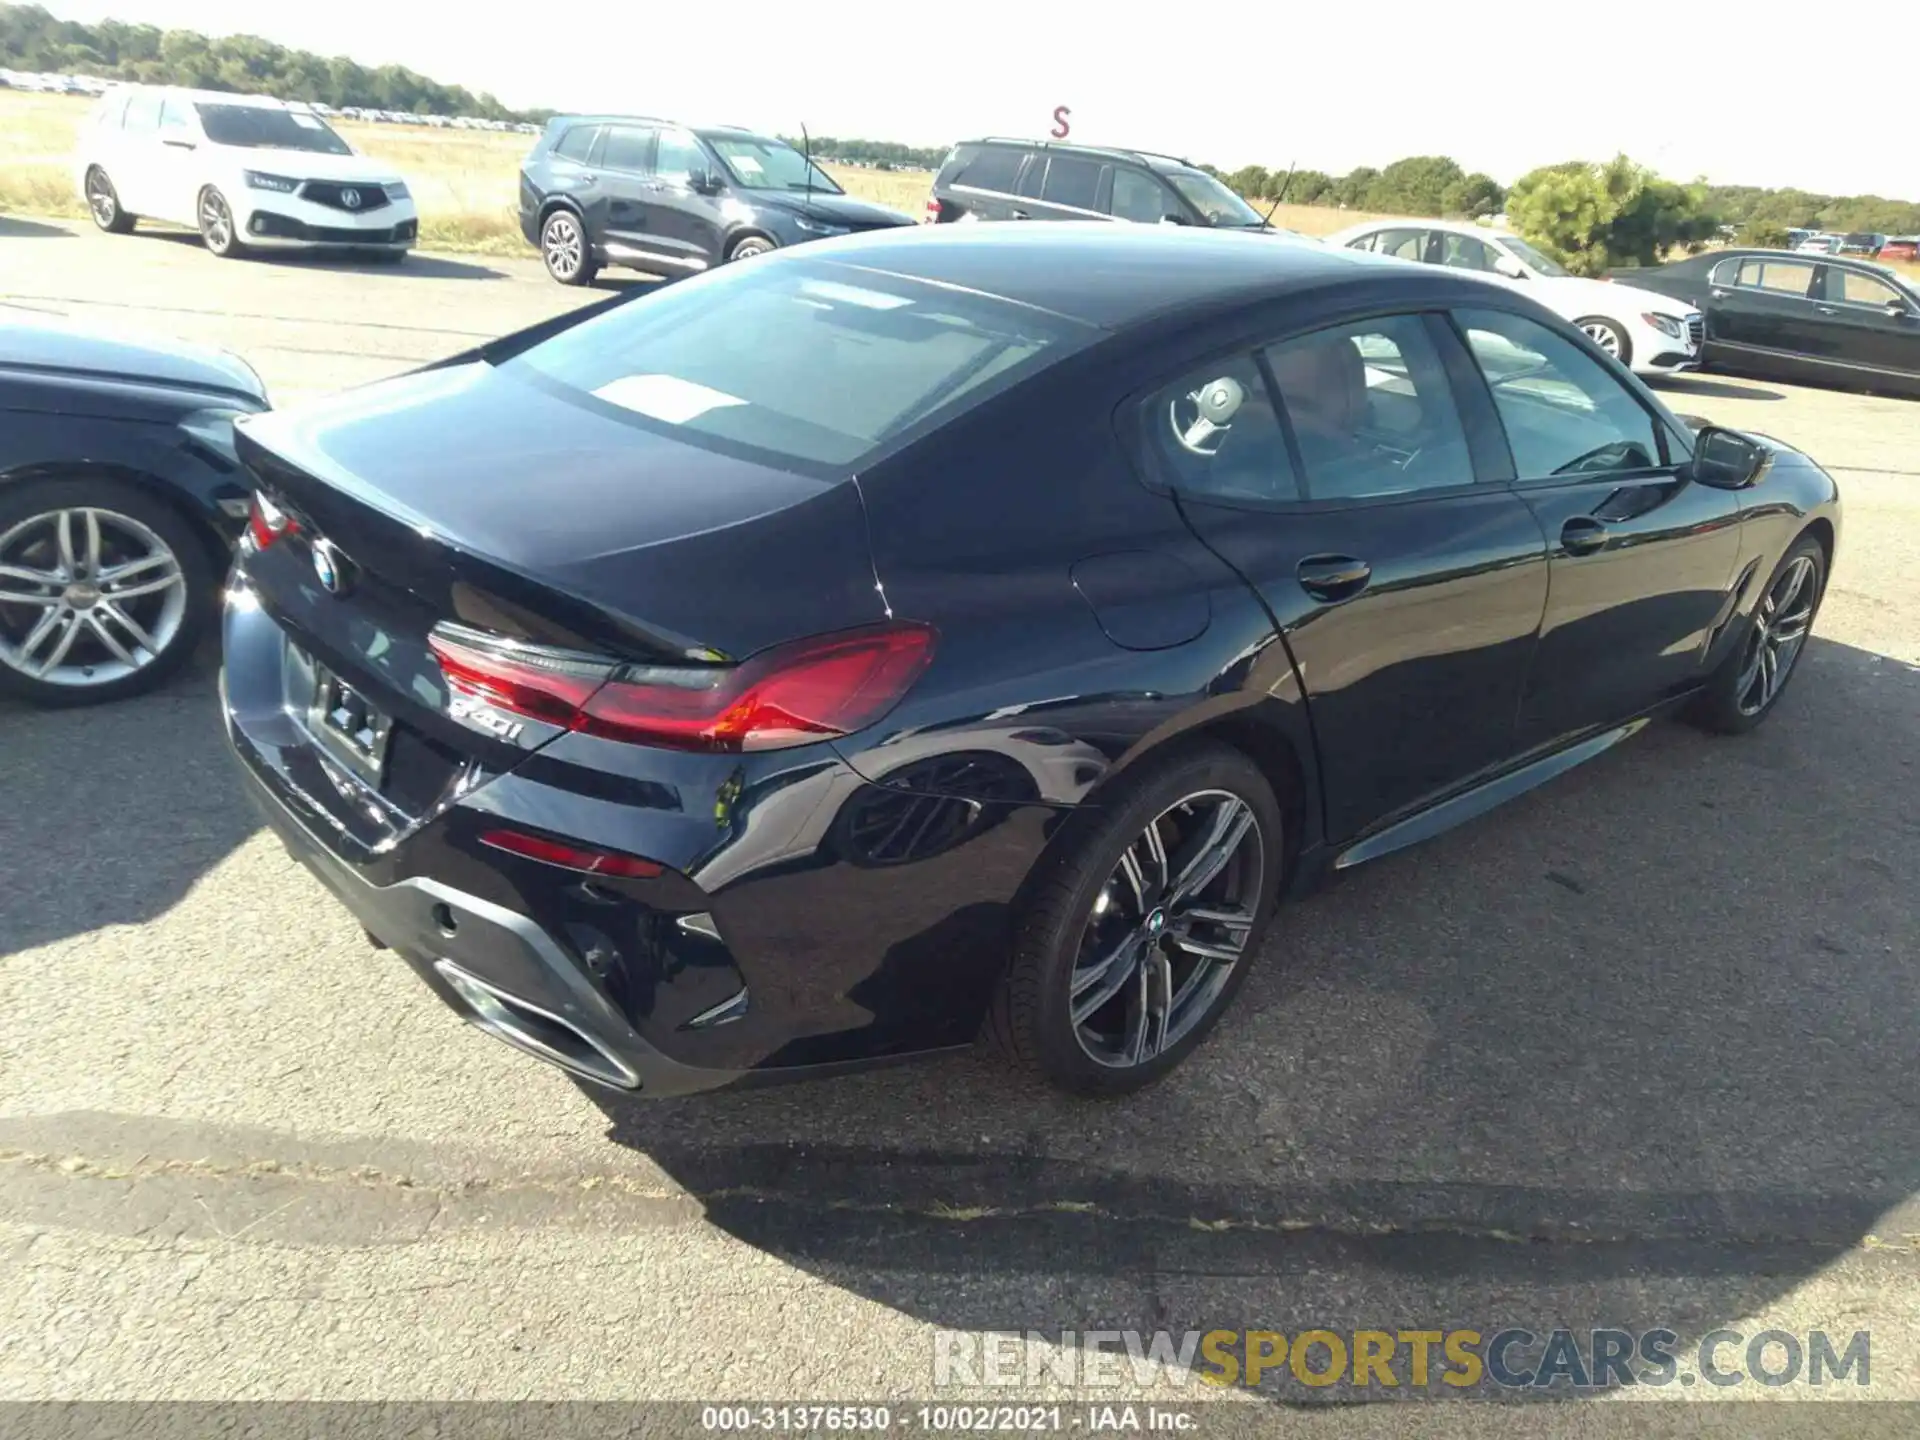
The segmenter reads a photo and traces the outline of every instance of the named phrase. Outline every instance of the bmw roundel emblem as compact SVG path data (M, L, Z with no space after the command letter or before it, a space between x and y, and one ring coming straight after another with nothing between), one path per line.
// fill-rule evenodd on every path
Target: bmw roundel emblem
M343 588L344 576L338 553L330 543L323 539L315 539L312 548L312 562L317 577L324 588L330 593L338 595Z
M349 210L358 209L361 203L361 194L358 189L349 187L344 189L341 193L342 204Z

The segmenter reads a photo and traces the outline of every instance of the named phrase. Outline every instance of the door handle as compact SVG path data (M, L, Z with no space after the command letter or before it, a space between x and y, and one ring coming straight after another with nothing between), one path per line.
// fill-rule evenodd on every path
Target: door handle
M1818 305L1817 312L1822 315L1831 316L1838 313L1835 307L1827 305Z
M1575 516L1564 523L1561 533L1561 544L1569 554L1576 555L1590 554L1602 548L1610 538L1610 532L1602 522L1589 516Z
M1313 598L1331 603L1346 600L1360 593L1370 581L1371 570L1368 562L1343 555L1318 555L1308 557L1299 562L1296 572L1298 583Z
M1010 211L1010 218L1016 220L1028 220L1031 218L1029 212L1017 208Z
M1728 292L1724 290L1715 288L1710 291L1710 298L1722 300L1730 297Z

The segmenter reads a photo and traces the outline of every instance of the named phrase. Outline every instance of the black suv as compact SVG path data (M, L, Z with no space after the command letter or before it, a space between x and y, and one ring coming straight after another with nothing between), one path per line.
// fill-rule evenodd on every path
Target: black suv
M829 177L786 142L734 127L690 127L671 121L642 117L572 115L552 118L521 169L519 195L521 230L541 251L550 276L564 285L588 284L602 265L619 265L670 276L705 270L718 264L824 236L913 224L912 216L851 198Z
M990 138L956 144L937 173L927 204L926 222L948 223L966 220L1105 220L1192 225L1234 229L1271 230L1264 217L1213 175L1184 159L1138 150L1093 147L1012 139Z

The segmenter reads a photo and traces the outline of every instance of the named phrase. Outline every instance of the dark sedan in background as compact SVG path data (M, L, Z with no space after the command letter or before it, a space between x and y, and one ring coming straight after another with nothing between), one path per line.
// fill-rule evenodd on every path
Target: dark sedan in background
M1707 426L1696 435L1583 334L1526 296L1445 269L1195 227L959 224L827 241L715 271L423 371L237 426L260 493L227 596L224 720L249 788L288 847L461 1014L497 1036L597 1083L662 1095L969 1044L985 1023L1017 1065L1075 1092L1114 1095L1153 1081L1191 1052L1234 999L1282 894L1433 836L1614 746L1669 706L1727 733L1761 724L1797 667L1840 536L1837 487L1814 462L1780 445Z
M1696 306L1706 319L1703 363L1729 371L1858 390L1920 397L1920 292L1895 270L1865 260L1774 250L1725 250L1708 252L1658 267L1623 267L1608 272L1607 278L1673 296Z
M233 454L233 418L267 409L268 394L258 375L236 355L175 341L92 329L43 312L0 304L0 689L40 703L70 705L117 699L154 687L188 658L216 609L219 587L247 512L249 488Z

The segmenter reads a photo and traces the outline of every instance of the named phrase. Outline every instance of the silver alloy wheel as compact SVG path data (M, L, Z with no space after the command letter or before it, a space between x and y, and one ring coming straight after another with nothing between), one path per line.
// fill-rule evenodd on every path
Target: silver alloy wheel
M1598 345L1601 349L1614 358L1619 358L1621 350L1621 339L1618 329L1610 322L1598 319L1590 319L1581 322L1578 328Z
M1163 810L1127 848L1093 904L1070 981L1070 1011L1075 1037L1088 1058L1115 1069L1143 1065L1181 1041L1208 1013L1227 984L1254 925L1264 882L1264 845L1254 811L1245 801L1225 790L1205 790L1186 797Z
M95 168L87 172L86 195L90 210L97 225L102 229L110 229L118 217L117 196L103 172Z
M543 230L543 252L549 270L559 279L570 280L578 274L584 260L584 241L578 225L566 211L560 211L551 216Z
M110 684L149 666L166 650L181 630L188 602L186 578L177 556L160 536L139 521L112 510L90 507L55 510L32 516L0 535L0 663L28 678L52 685L86 687Z
M749 237L740 241L732 250L732 258L737 261L768 253L774 248L770 242L758 237Z
M1762 600L1755 617L1735 689L1736 707L1742 716L1755 717L1772 703L1786 682L1809 633L1817 600L1815 560L1804 554L1797 557L1775 581Z
M201 231L209 249L223 255L233 243L234 235L232 215L224 199L217 191L210 189L202 193L199 211Z

